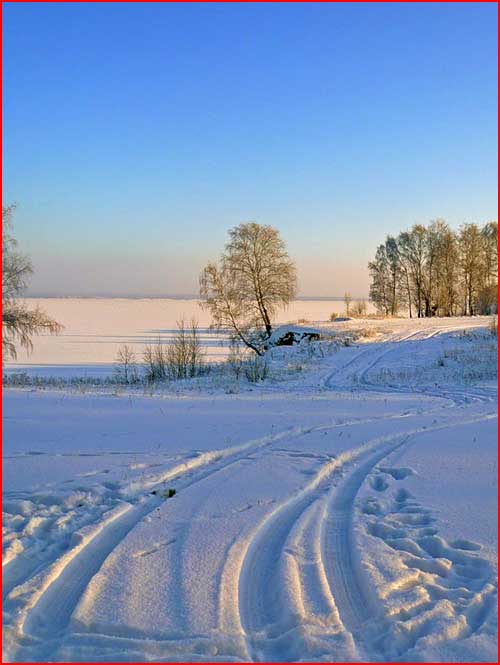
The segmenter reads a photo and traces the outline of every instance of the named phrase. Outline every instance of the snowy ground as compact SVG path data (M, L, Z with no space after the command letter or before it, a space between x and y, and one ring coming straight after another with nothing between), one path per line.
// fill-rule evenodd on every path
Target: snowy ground
M16 362L9 362L6 370L18 372L26 371L33 375L42 376L109 376L112 372L118 349L123 344L130 346L140 361L146 345L156 343L158 339L168 343L177 330L177 322L183 318L189 323L193 317L198 323L201 340L206 361L222 360L228 353L227 339L210 328L211 318L209 313L201 308L198 301L193 299L182 299L72 298L27 298L26 302L30 308L39 306L65 327L59 336L43 335L37 337L33 353L28 354L21 349ZM344 302L324 300L295 300L280 315L280 322L315 321L328 321L332 312L342 315L344 308ZM374 311L373 306L368 302L369 313Z
M4 659L12 661L442 661L496 661L497 554L496 341L487 330L487 318L419 321L347 322L342 328L346 334L363 327L357 343L347 347L320 341L321 352L281 350L275 354L276 377L260 384L187 386L147 395L132 392L8 389L4 391L4 542L3 563Z

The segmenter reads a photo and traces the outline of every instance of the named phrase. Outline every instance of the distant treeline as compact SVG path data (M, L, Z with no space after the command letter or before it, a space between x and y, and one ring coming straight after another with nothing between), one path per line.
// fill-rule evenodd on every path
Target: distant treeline
M417 317L492 314L497 312L498 252L498 222L490 222L481 227L472 223L463 225L455 232L443 220L437 220L427 226L416 224L409 230L400 233L397 237L387 236L386 241L377 248L375 259L368 264L371 277L370 297L377 309L387 316L406 310L410 317Z

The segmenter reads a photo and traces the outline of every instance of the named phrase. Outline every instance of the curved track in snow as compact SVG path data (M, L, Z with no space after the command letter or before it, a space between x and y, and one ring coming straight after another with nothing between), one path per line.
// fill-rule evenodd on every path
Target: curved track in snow
M383 607L374 605L373 596L367 592L359 564L359 554L352 530L358 493L382 461L398 449L417 442L420 435L493 418L494 413L469 414L467 404L492 402L494 395L487 387L432 388L417 394L450 400L446 410L439 399L435 410L428 410L418 422L420 409L406 410L401 413L291 428L229 448L207 452L178 465L136 487L133 483L120 488L124 499L115 510L103 515L101 521L76 533L72 547L42 571L17 581L10 590L14 597L25 597L25 604L15 617L14 628L20 636L16 659L57 659L59 649L70 633L72 616L90 583L110 554L123 545L132 530L164 502L158 493L171 479L184 494L243 461L259 460L263 454L277 454L276 444L288 444L312 432L328 434L339 428L347 432L351 426L388 423L386 433L370 437L336 455L324 455L303 486L273 506L232 544L226 561L221 561L219 628L243 643L237 658L253 661L296 661L305 659L347 661L382 661L395 655L367 634L366 626L385 611ZM327 371L322 380L323 389L364 393L411 394L416 392L404 387L380 385L370 382L370 372L392 354L411 353L411 345L449 331L453 328L433 327L391 335L385 342L364 345L342 367ZM495 588L488 577L483 598L465 612L468 624L463 634L472 634L482 626L492 606ZM477 574L475 565L453 551L459 569L464 568L464 576ZM442 598L427 600L425 608L432 613ZM415 645L416 639L406 644L407 651ZM396 541L395 546L417 547ZM471 583L464 594L475 591ZM397 656L406 654L402 646Z
M363 626L373 615L374 610L359 578L356 562L357 558L351 532L354 506L357 492L375 466L394 451L419 435L456 426L457 422L413 429L373 440L326 463L307 486L276 509L258 527L252 535L242 562L239 583L239 604L241 624L245 634L249 659L256 661L272 662L300 660L307 645L300 633L305 624L314 627L316 638L330 649L317 655L324 655L332 651L362 660L380 659L384 654L374 653L363 638ZM483 421L482 417L476 420L464 419L463 424Z

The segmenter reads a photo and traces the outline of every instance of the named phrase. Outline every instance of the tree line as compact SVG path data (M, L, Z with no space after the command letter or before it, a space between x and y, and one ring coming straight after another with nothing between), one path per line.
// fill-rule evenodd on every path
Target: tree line
M455 232L441 219L426 226L418 224L394 237L390 236L377 249L375 257L368 265L371 277L370 298L382 315L393 316L407 309L409 317L417 317L489 314L497 312L498 222L490 222L481 227L474 224L464 224ZM200 275L200 304L210 312L215 329L228 331L233 341L262 356L269 346L273 332L273 321L278 310L286 307L297 295L297 269L277 228L247 221L229 230L229 238L218 261L208 263ZM20 252L12 233L12 217L15 206L2 208L3 245L2 250L3 359L16 358L16 343L31 351L33 335L44 332L57 333L63 328L39 308L29 310L21 297L33 269L29 258ZM352 298L347 292L344 297L348 315ZM364 314L364 305L359 305L359 315Z
M481 227L473 223L464 224L455 232L444 220L435 220L428 225L416 224L410 229L402 232L396 237L387 236L385 242L377 247L374 260L368 264L371 279L370 297L379 312L387 316L394 316L406 310L410 317L418 317L493 314L497 312L498 250L498 222L488 222Z

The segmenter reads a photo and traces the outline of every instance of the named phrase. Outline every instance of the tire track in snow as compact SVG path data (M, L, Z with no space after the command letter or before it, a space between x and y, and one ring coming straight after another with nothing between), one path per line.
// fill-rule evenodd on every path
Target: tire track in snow
M163 502L157 495L136 506L123 501L99 522L85 527L73 535L81 541L39 573L18 585L11 592L10 599L26 595L28 601L18 615L16 624L20 634L41 640L48 640L49 653L56 647L49 641L61 638L70 622L72 614L90 581L110 554L126 537L130 531ZM345 427L346 422L310 427L299 427L291 428L226 449L211 451L177 466L142 483L146 489L159 488L168 480L182 480L177 489L184 490L215 474L223 471L245 458L250 453L285 439L289 440L300 437L315 431ZM131 484L119 491L125 495L136 487Z
M397 332L384 341L376 344L376 349L374 344L367 344L365 348L358 353L345 364L341 367L329 372L322 381L323 387L331 389L336 388L341 389L347 387L340 384L333 384L332 380L349 368L359 360L363 360L366 356L370 357L375 352L375 359L369 366L362 366L363 374L375 364L384 356L388 353L397 349L397 346L386 348L390 344L402 343L422 333L420 330L408 334L401 337Z
M365 592L364 580L360 580L357 563L356 548L353 541L352 527L355 501L359 490L375 466L397 449L419 434L424 435L429 432L442 430L459 425L467 425L497 418L496 414L488 414L483 416L459 420L450 423L408 432L400 442L385 449L363 457L354 466L352 472L342 479L337 487L332 488L328 502L327 513L321 532L323 556L325 571L341 620L345 627L353 636L358 649L363 660L384 661L384 654L376 651L364 639L364 630L368 621L373 618L381 608L374 607L371 596Z
M121 515L113 517L113 523L106 517L110 512L104 514L103 519L96 523L92 523L79 529L73 534L73 538L80 539L80 534L84 532L87 546L97 550L101 549L92 539L99 534L103 526L113 527L113 531L117 531L118 523L131 523L131 527L124 530L125 534L153 510L161 504L161 500L151 498L145 504L131 505L128 501L136 501L138 496L143 495L145 491L160 489L168 481L187 479L178 488L183 490L207 477L223 470L245 458L249 453L286 438L298 437L309 432L310 428L296 427L286 429L262 438L256 439L228 448L207 452L179 464L164 472L139 481L133 481L115 491L122 500L113 510L113 515L123 512L124 507L133 508L134 519L129 515ZM33 576L29 570L25 578L17 579L6 591L5 595L8 603L10 592L16 597L23 593L23 587L36 581L46 590L46 578L55 579L54 569L62 571L64 566L69 565L72 557L80 556L81 547L74 547L54 560L45 563L45 567ZM122 538L109 538L109 543L104 548L108 554L117 546ZM36 602L32 601L29 608L34 608Z
M493 398L488 390L469 389L435 388L427 388L420 390L414 387L409 388L373 383L367 380L367 373L387 355L401 350L399 344L414 340L425 341L443 333L463 329L462 327L447 327L414 331L413 333L400 337L396 335L385 341L380 343L379 353L375 353L373 360L367 364L361 366L359 373L354 372L351 376L343 377L345 385L341 382L334 383L333 380L357 361L373 354L374 350L370 348L363 350L342 367L330 372L323 381L323 386L328 389L334 389L341 390L358 385L362 386L363 390L397 394L417 394L425 396L442 398L452 401L454 405L468 404L472 401L485 402L492 402ZM390 343L390 348L383 348Z
M11 600L25 594L31 596L18 621L21 632L25 631L32 637L47 638L47 633L42 626L48 624L54 627L54 634L70 622L71 615L91 578L96 574L106 559L135 526L162 503L156 496L143 503L134 505L126 501L118 504L113 510L105 514L100 522L90 524L76 531L73 537L80 538L84 532L85 549L79 544L47 564L33 575L29 571L24 579L17 580L6 592L7 606ZM374 417L306 427L288 428L269 436L247 442L231 448L208 452L143 481L141 486L149 490L160 487L169 480L180 482L176 488L183 491L213 475L222 472L246 458L248 454L283 440L291 440L313 432L328 431L352 425L361 425L380 421L383 417ZM139 484L131 483L116 492L128 499L132 490L137 491ZM389 419L407 419L410 414L388 416ZM37 587L37 593L29 593L30 587ZM60 596L64 596L64 602L59 602ZM113 512L112 520L106 516ZM43 615L41 621L36 617Z
M42 639L55 638L63 633L69 622L73 611L88 583L110 553L145 516L159 505L160 501L156 497L141 504L129 507L124 513L103 524L97 525L97 532L77 551L71 551L56 561L50 572L50 580L42 575L45 580L30 603L21 624L29 636ZM359 458L358 476L354 471L346 484L342 502L338 504L331 503L328 512L328 520L338 513L341 517L337 522L335 541L328 544L329 536L324 522L322 531L324 542L318 558L317 536L310 539L311 547L315 548L314 570L306 589L313 600L322 592L333 613L338 609L343 625L356 635L362 622L366 605L361 593L356 593L355 570L346 569L340 556L337 569L328 566L328 550L352 552L349 534L354 498L366 475L377 462L404 442L402 441L385 452L371 464L365 474L364 469L372 459ZM321 522L319 504L328 491L328 484L337 470L358 458L353 450L349 458L332 460L323 467L325 475L318 478L314 486L309 485L299 494L271 514L268 525L261 525L248 549L240 579L240 589L246 593L250 556L256 558L257 572L253 571L251 575L259 577L259 548L254 544L256 539L262 544L267 541L270 529L279 528L264 550L264 558L269 557L274 570L282 575L282 570L273 563L277 551L283 552L291 534L303 523L317 526ZM343 427L352 423L288 429L274 435L219 451L211 451L178 466L151 480L148 489L158 486L167 481L186 477L185 488L244 459L248 453L283 439L294 438L310 432ZM254 600L250 599L247 609L240 603L241 615L246 632L250 651L256 651L250 634L267 627L269 623L258 623L252 615L254 605L260 602L265 613L262 617L273 619L273 601L262 604L254 593ZM268 574L266 594L277 583L272 574ZM273 624L278 638L281 627L279 620ZM374 360L373 365L384 355L395 349L387 349ZM317 612L314 608L306 607L302 615ZM350 361L349 366L368 351L366 349ZM325 584L325 579L332 590L329 601ZM426 432L447 426L426 428ZM128 491L136 491L136 487L128 487ZM357 424L371 421L352 421ZM315 583L318 592L311 590ZM311 533L319 531L313 528Z
M81 541L38 574L11 590L11 597L15 598L27 594L30 599L17 617L17 627L20 633L43 640L61 637L78 602L92 578L98 571L108 556L126 537L135 526L162 504L163 500L155 496L136 506L123 502L99 523L87 526L73 535ZM184 490L194 484L239 462L251 452L288 437L294 438L308 433L310 428L290 428L278 433L229 448L206 453L175 467L144 484L147 489L160 488L166 481L187 478L178 488ZM130 484L125 491L136 488ZM34 586L34 592L29 592Z
M323 638L338 636L343 629L353 636L357 657L363 660L369 657L362 638L362 627L373 611L358 579L351 536L351 526L354 503L357 493L363 482L375 465L414 436L496 417L495 415L414 429L374 439L351 451L347 451L323 465L311 482L303 489L280 505L261 522L244 545L235 550L234 558L240 561L230 561L230 569L238 569L238 617L241 633L245 638L247 654L251 660L272 662L297 660L301 658L305 648L300 642L301 627L323 625ZM296 566L296 579L292 580L297 592L292 596L286 592L290 568L287 557L296 555L291 536L308 517L307 512L314 512L320 527L308 532L319 534L304 541L307 550L301 553L306 564L314 566L314 573L309 575L309 587L304 588L304 566ZM306 608L304 604L304 591L312 598L320 599L319 605L330 605L330 621L325 623L325 612L318 616L314 601ZM321 518L324 513L316 504L326 499L327 503L326 519ZM234 610L227 601L221 601L222 612ZM222 623L237 625L234 617L228 619L223 616ZM344 634L343 648L349 648L349 636ZM332 487L332 480L341 480ZM311 580L317 586L311 590Z
M326 573L344 626L359 642L359 635L364 624L372 615L368 599L363 591L363 585L359 580L353 560L353 545L351 535L352 517L355 498L367 476L378 463L408 441L410 437L430 431L426 429L406 435L402 440L386 449L371 455L361 461L331 495L322 532L322 546Z
M342 454L323 465L311 482L300 492L283 503L264 520L252 535L241 565L239 581L239 611L243 630L246 636L247 651L251 660L276 662L298 660L301 652L300 629L302 625L320 625L325 617L314 616L313 602L309 608L301 607L304 591L313 599L325 598L323 605L330 604L330 623L323 627L325 635L346 631L341 616L336 625L332 623L338 615L337 592L336 587L328 578L328 569L324 561L324 551L319 542L320 532L317 526L314 539L309 538L302 556L306 563L313 564L315 572L309 575L309 582L314 579L315 589L301 585L300 581L295 580L296 593L292 596L286 593L287 585L284 581L290 582L288 556L294 553L294 546L289 546L293 532L300 529L300 522L308 519L307 513L316 511L317 524L321 524L323 511L314 505L319 501L324 500L331 488L331 482L342 474L344 467L367 455L373 459L373 447L383 446L383 451L377 453L376 460L382 459L407 439L399 433L388 437L380 437L354 450ZM293 639L293 628L297 629L297 639ZM346 580L353 579L351 575L345 575ZM355 606L360 607L362 603L355 602Z

